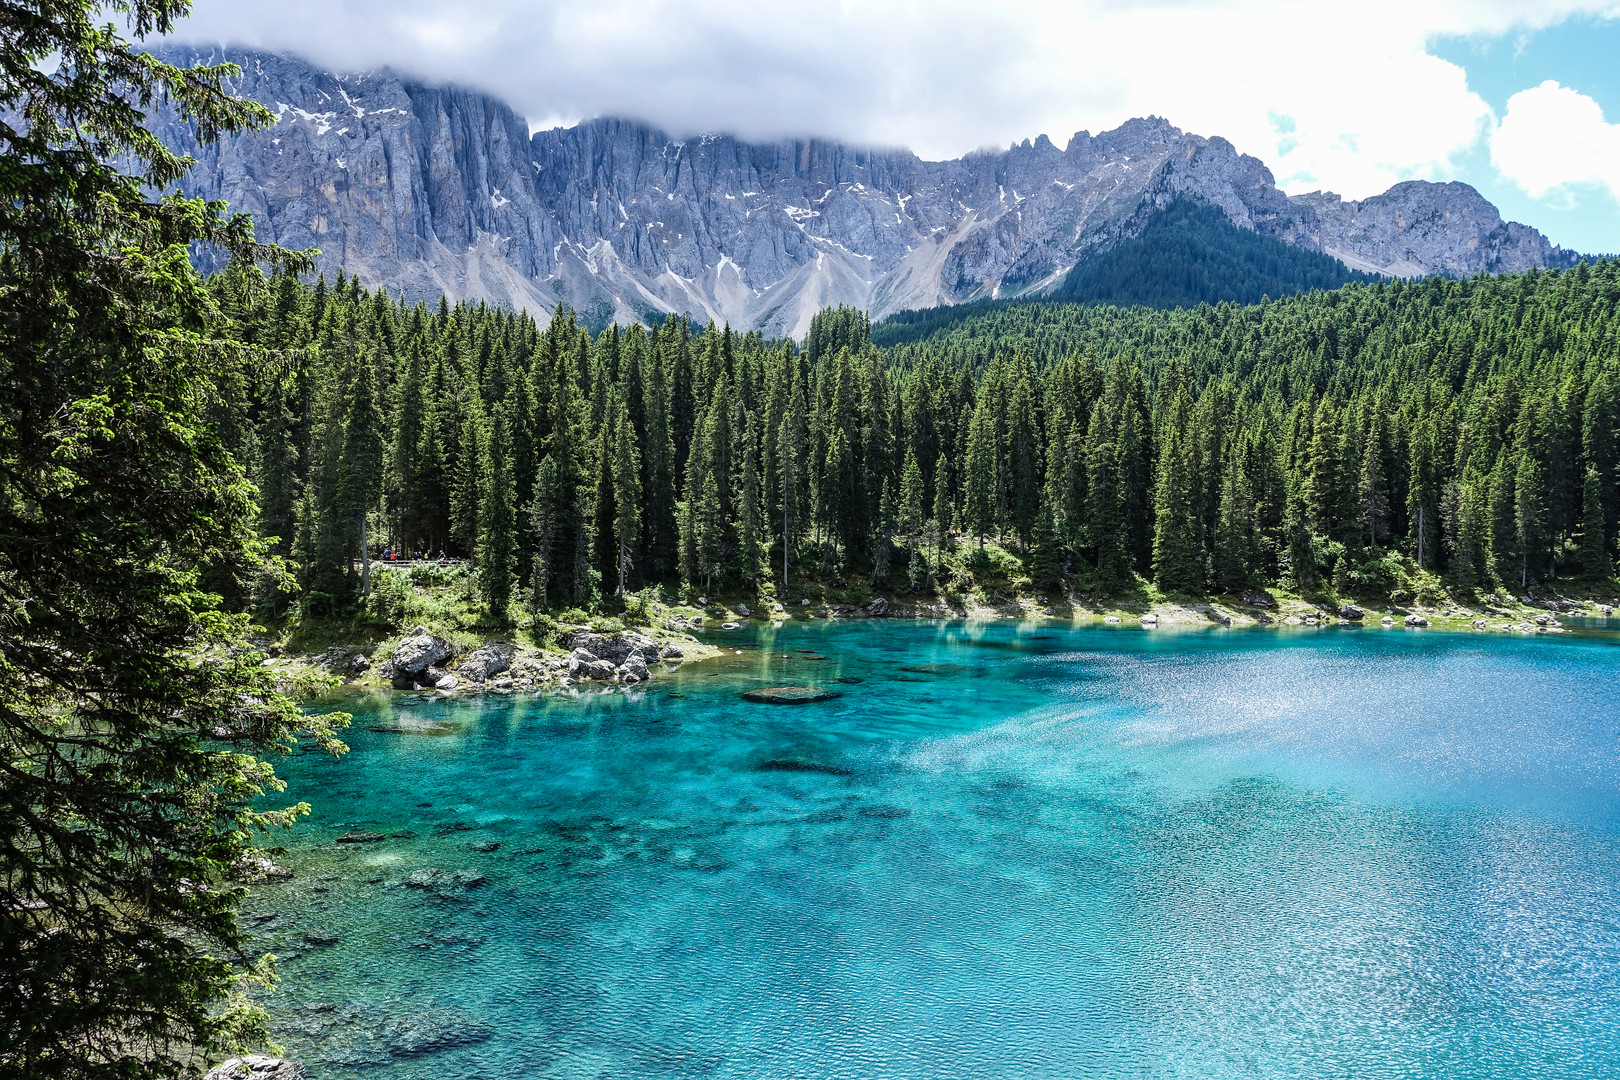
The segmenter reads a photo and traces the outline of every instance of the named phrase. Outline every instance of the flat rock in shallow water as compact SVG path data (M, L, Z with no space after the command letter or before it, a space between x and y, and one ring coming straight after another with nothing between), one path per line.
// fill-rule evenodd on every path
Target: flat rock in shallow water
M934 663L932 664L918 664L901 666L898 670L904 672L916 674L941 675L939 676L965 674L971 669L966 665L951 663Z
M338 837L335 843L342 844L359 844L374 843L383 841L387 838L383 833L366 830L351 830Z
M381 722L367 725L368 731L385 734L408 735L428 737L442 737L458 733L463 725L457 722L440 720L424 720L413 718L401 718L391 721Z
M839 697L839 693L817 686L804 686L800 687L778 687L748 691L741 696L746 700L754 703L775 704L802 704L823 701Z
M449 872L436 868L426 868L411 872L402 882L405 887L430 890L440 890L456 888L479 888L489 883L487 876L477 871L465 871Z
M807 759L791 758L787 759L769 759L758 766L758 771L769 771L815 773L837 776L848 776L853 775L852 771L841 766Z

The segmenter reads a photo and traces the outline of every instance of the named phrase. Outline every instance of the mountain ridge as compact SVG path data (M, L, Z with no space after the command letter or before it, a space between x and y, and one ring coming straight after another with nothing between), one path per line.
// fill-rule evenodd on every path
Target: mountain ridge
M1049 293L1087 257L1139 234L1156 213L1180 198L1215 206L1236 226L1376 272L1466 274L1570 265L1578 259L1527 227L1507 222L1472 187L1411 182L1359 203L1320 193L1290 198L1277 188L1268 167L1222 138L1190 135L1158 116L1132 120L1109 132L1077 132L1061 150L1046 136L937 163L900 149L870 149L818 138L752 143L720 133L679 140L641 122L605 117L531 134L521 116L488 94L418 81L387 70L339 76L291 57L240 49L170 45L156 51L181 64L231 59L243 69L232 91L262 102L277 115L275 127L199 148L172 117L156 115L153 126L166 141L200 159L184 189L252 213L263 237L293 247L321 247L320 267L354 272L366 284L427 301L442 295L539 310L566 303L597 324L684 315L799 338L822 307L848 303L880 317L893 311Z

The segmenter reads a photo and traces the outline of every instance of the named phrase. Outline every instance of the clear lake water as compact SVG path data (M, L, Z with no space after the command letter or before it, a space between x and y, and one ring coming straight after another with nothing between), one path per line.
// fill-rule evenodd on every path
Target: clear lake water
M256 947L281 956L282 984L266 996L278 1039L315 1079L618 1078L929 1080L936 1078L1612 1078L1620 1074L1620 642L1608 625L1534 639L1363 628L1192 631L861 621L710 633L729 655L662 675L640 689L525 698L368 700L358 705L345 759L300 752L278 769L315 814L283 836L291 880L257 888L243 910ZM744 690L818 684L842 696L794 707L747 703ZM384 832L381 843L336 844L351 829Z

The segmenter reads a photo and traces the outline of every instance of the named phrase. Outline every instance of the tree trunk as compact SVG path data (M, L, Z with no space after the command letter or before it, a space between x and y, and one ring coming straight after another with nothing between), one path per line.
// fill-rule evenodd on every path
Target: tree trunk
M361 549L363 571L362 572L362 599L367 598L369 594L369 546L367 536L367 529L366 514L362 513L360 520Z

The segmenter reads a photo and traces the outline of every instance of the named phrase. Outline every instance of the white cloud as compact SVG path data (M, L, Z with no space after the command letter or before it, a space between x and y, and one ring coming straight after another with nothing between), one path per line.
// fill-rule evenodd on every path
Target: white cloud
M425 78L460 82L496 93L533 121L611 114L646 119L678 134L725 130L752 138L822 135L875 145L903 145L934 159L1046 133L1061 146L1079 128L1096 132L1151 112L1199 134L1224 136L1267 162L1288 191L1326 187L1356 198L1376 193L1400 178L1447 178L1455 158L1479 144L1496 122L1486 102L1468 90L1463 70L1426 52L1435 35L1498 35L1544 27L1581 12L1602 14L1615 0L1365 0L1359 3L1301 4L1294 0L1016 0L992 5L970 0L591 0L199 0L180 36L296 52L331 68L352 69L389 65Z
M1620 125L1606 122L1600 105L1591 98L1549 79L1536 87L1519 92L1509 99L1505 115L1490 141L1492 160L1499 171L1533 198L1542 199L1561 194L1573 199L1572 187L1588 185L1606 187L1615 198L1620 198Z

